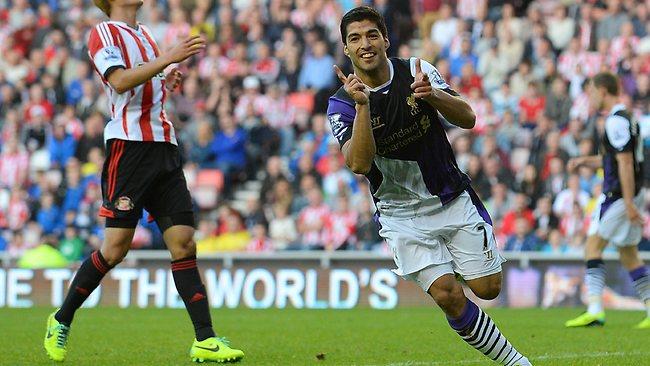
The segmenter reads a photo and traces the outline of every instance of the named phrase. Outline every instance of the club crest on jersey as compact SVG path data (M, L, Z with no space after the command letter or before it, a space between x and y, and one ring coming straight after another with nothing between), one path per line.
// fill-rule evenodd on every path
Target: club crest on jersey
M115 201L114 206L117 210L124 211L129 211L133 209L134 205L132 201L129 197L125 196L121 196Z
M372 130L383 127L384 125L384 123L382 123L380 117L378 116L371 118L371 126Z
M412 94L406 98L406 102L409 107L411 108L410 112L413 116L420 112L420 109L418 105L415 97L414 94Z

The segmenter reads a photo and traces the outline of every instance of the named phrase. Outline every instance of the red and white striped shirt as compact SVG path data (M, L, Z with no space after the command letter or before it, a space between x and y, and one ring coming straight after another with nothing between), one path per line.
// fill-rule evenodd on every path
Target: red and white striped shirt
M105 140L118 139L133 141L151 141L166 142L177 144L174 129L164 109L164 104L166 99L165 76L162 72L143 84L129 91L119 94L110 86L105 77L106 72L113 67L122 67L128 69L140 66L158 57L160 52L151 32L146 26L139 24L137 29L130 28L126 23L114 21L108 21L97 24L91 31L88 42L89 55L96 71L100 76L110 101L111 118L105 128L104 135Z

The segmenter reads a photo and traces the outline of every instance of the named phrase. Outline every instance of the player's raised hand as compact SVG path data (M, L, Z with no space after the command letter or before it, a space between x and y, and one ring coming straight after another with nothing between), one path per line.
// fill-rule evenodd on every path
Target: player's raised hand
M184 39L179 43L169 50L166 55L170 59L171 63L176 63L181 62L194 55L202 51L206 46L205 40L201 36L195 35L197 36L191 36Z
M171 91L175 90L181 82L183 74L177 69L179 68L173 68L166 76L166 80L165 85L168 90Z
M335 73L336 71L337 76L344 86L344 90L352 97L355 103L359 104L364 105L369 103L370 90L356 75L350 74L346 77L339 67L337 65L333 65Z
M417 98L424 98L429 96L432 94L433 90L428 74L424 73L421 68L421 59L417 57L415 67L415 81L411 84L411 88L414 92L414 96Z

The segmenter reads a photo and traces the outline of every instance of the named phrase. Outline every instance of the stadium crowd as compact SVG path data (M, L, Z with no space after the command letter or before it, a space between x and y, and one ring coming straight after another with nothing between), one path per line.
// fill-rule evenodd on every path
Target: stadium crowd
M327 99L338 87L332 64L351 70L340 43L339 20L344 12L360 4L374 5L386 18L393 57L419 56L433 63L448 82L468 100L478 115L474 130L447 129L461 169L468 173L493 218L500 246L507 251L581 253L591 213L602 188L600 171L568 163L572 157L596 154L605 119L590 107L584 88L586 79L602 70L612 70L621 77L625 104L632 109L650 146L650 2L629 0L539 1L467 0L374 0L170 0L145 2L142 22L148 25L164 49L186 34L201 34L209 41L205 53L178 66L185 76L181 86L169 98L166 106L180 138L188 183L196 201L198 252L324 249L385 250L372 217L374 209L365 179L346 169L337 141L332 137L326 115ZM44 242L56 247L70 260L77 260L101 244L104 221L97 215L101 202L100 175L104 158L102 129L110 113L99 79L89 63L86 40L91 27L106 17L86 0L0 0L0 249L15 257ZM136 232L133 248L162 248L162 236L146 214ZM260 194L240 196L237 191L251 181L261 182ZM650 224L645 226L643 247L648 248Z

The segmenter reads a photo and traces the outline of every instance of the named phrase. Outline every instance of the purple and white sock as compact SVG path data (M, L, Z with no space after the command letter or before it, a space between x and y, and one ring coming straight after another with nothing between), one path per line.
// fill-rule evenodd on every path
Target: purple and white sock
M468 299L463 312L460 317L453 319L448 317L448 321L450 325L461 337L465 341L470 345L501 365L512 366L520 362L520 364L528 364L527 359L516 350L507 339L503 336L490 317L479 308L478 306Z
M588 312L595 315L603 311L602 298L605 285L606 272L604 263L602 259L594 259L586 261L585 283L587 287L588 297Z
M629 274L633 282L635 288L641 300L645 303L647 312L647 316L650 317L650 277L648 274L647 268L645 266L641 266L629 272Z

